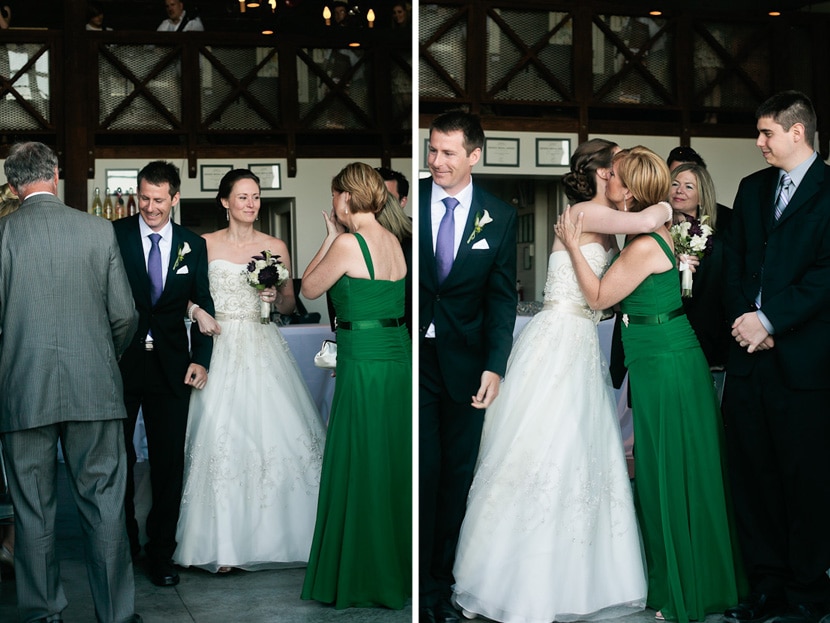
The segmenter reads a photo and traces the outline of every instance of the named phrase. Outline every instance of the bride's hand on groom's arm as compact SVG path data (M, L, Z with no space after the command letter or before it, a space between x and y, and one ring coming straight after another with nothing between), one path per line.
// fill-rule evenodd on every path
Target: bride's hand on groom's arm
M501 381L501 377L496 373L489 371L484 371L481 376L481 385L476 395L472 397L472 407L479 409L486 409L498 395Z

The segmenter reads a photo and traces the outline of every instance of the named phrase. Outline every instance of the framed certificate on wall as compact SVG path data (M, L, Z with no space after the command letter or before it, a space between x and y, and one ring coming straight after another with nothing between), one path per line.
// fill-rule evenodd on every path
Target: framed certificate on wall
M201 191L207 191L218 190L221 180L225 174L233 169L232 165L218 164L220 165L200 165L200 175Z
M484 166L502 166L519 167L519 139L486 138L484 152Z
M258 164L249 164L248 167L260 180L260 186L262 190L281 189L281 168L279 163L260 163Z
M568 166L570 157L570 139L556 139L536 138L536 166L542 167L563 166Z

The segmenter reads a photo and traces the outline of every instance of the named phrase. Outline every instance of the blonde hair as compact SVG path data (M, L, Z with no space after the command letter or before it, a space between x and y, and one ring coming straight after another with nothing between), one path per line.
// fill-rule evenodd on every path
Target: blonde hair
M380 224L394 235L400 241L412 237L412 226L410 218L405 213L398 200L389 192L384 208L377 215L377 219Z
M8 183L4 183L0 188L0 218L4 217L18 209L20 202L18 197L12 192Z
M331 185L332 192L350 192L349 208L354 212L370 212L377 215L384 207L386 203L388 192L383 180L379 173L373 167L361 162L354 162L343 168L333 179Z
M698 196L698 216L701 220L704 216L708 216L707 224L714 229L716 228L717 210L715 187L712 179L706 168L698 164L689 162L682 164L675 168L671 173L672 181L676 179L678 174L685 171L692 173L696 177Z
M618 164L615 172L618 176L622 185L630 191L634 199L634 203L629 207L629 211L638 211L667 199L671 188L671 174L665 161L653 151L643 146L638 146L619 152L614 156L614 164Z

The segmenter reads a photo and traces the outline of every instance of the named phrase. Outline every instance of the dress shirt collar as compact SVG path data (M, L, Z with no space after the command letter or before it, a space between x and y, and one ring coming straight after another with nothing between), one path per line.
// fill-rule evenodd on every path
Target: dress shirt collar
M818 156L814 151L811 156L788 172L793 184L793 190L789 192L789 196L792 197L794 190L798 187L808 171ZM782 176L783 178L785 171L781 168L779 171L779 183Z
M139 215L139 228L142 239L146 239L151 233L159 233L164 241L171 243L172 241L172 221L168 220L164 227L158 232L154 232L146 223L141 215Z
M473 188L472 178L470 183L453 197L458 200L460 205L467 211L470 207L472 202ZM439 186L433 181L432 186L432 203L435 204L443 201L443 199L450 196L443 188Z

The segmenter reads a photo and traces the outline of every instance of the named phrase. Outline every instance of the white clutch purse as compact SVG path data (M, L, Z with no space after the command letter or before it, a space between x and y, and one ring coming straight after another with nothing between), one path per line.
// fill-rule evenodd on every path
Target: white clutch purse
M317 367L327 369L336 369L337 346L336 342L332 340L324 340L319 352L315 354L314 361L314 365Z

